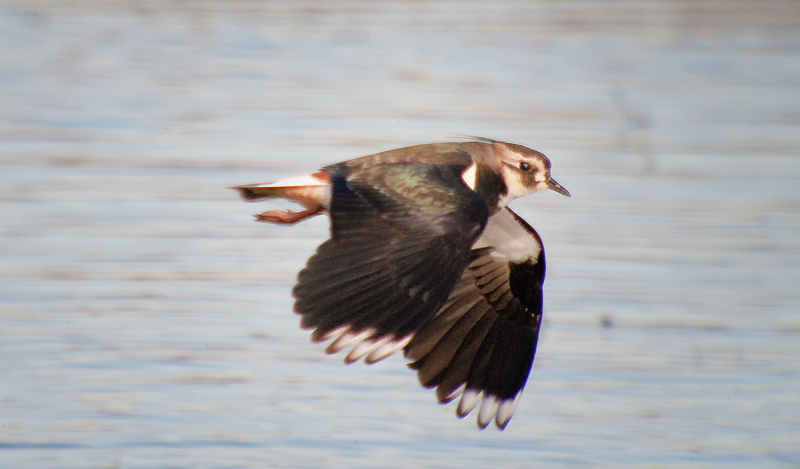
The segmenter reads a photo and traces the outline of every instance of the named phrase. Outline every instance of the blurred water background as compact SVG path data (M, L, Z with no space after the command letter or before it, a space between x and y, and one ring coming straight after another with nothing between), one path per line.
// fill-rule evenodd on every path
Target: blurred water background
M800 4L796 1L355 1L0 1L0 468L155 468L360 467L366 468L607 467L800 467ZM544 326L534 369L515 417L505 432L477 430L473 417L456 420L453 405L439 406L398 356L374 366L344 366L298 328L289 297L296 273L329 231L323 216L289 229L254 223L249 215L267 207L243 204L227 186L268 181L346 159L405 145L447 140L461 133L524 143L551 156L554 176L574 195L538 194L511 204L544 236L549 260Z

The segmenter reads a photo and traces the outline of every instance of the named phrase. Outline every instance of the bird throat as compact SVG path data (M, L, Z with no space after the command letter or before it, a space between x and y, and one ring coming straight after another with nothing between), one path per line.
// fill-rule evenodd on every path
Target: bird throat
M489 210L490 216L502 207L498 206L501 199L508 194L508 188L501 175L487 166L476 163L463 174L465 175L475 167L474 185L472 188L485 202Z

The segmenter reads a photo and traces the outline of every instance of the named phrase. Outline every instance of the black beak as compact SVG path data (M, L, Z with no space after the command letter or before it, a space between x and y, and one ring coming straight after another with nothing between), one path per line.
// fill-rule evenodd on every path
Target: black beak
M560 184L556 181L551 178L547 180L547 184L548 188L558 193L567 197L571 197L571 195L567 189L566 189Z

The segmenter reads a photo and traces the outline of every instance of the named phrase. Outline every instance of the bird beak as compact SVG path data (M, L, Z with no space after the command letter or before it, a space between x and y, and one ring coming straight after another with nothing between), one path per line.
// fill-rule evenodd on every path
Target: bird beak
M563 186L553 179L549 178L546 183L548 188L558 193L567 197L572 197L568 190L563 187Z

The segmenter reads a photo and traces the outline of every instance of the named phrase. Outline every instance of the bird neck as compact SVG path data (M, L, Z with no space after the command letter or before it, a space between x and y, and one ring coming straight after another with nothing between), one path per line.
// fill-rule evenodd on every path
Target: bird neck
M503 179L501 174L489 167L478 162L476 170L475 185L473 189L484 201L489 209L490 216L500 209L498 205L502 197L508 193L508 188Z

